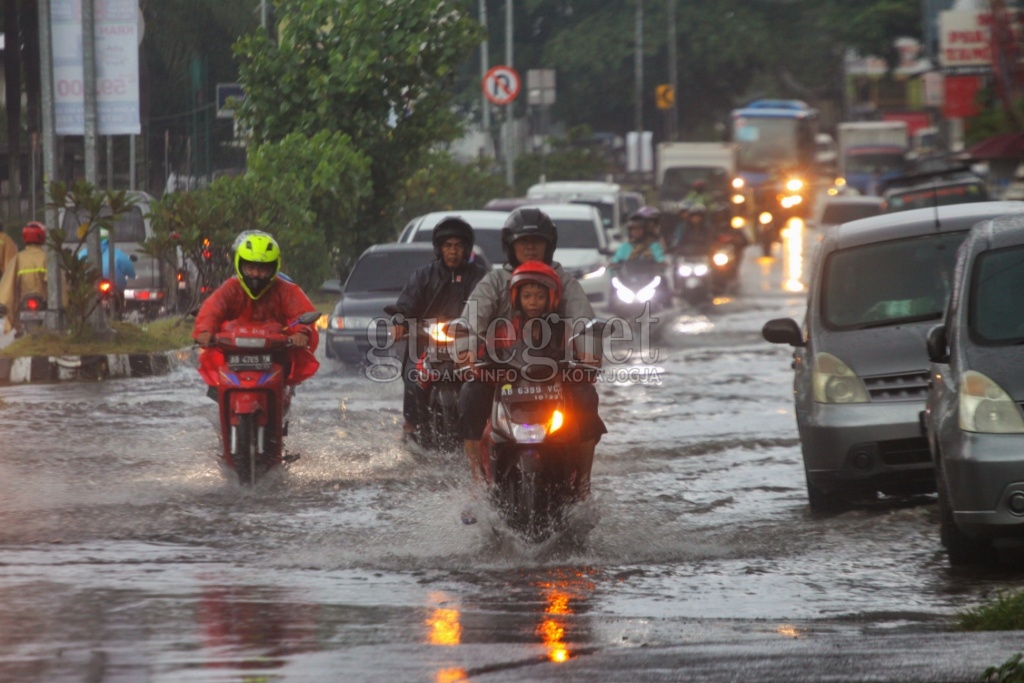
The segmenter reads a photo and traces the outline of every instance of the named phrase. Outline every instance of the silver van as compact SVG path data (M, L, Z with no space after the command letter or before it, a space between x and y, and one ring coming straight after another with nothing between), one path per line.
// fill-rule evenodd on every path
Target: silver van
M972 225L1003 215L1024 212L1022 202L986 202L907 211L840 224L823 236L814 266L803 328L790 318L766 322L762 332L766 341L793 345L795 411L802 449L808 497L812 512L842 511L857 499L874 498L877 494L906 495L935 491L935 481L928 444L921 431L920 419L928 389L929 362L924 341L929 329L942 317L947 304L957 251Z

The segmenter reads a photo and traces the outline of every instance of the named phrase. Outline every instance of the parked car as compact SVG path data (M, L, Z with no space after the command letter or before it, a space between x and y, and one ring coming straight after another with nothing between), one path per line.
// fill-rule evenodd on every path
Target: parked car
M888 182L882 193L887 213L946 205L973 203L987 201L990 197L984 181L978 176L965 168L960 167L952 169L948 169L905 176Z
M134 263L136 277L129 279L124 294L124 311L127 315L136 310L148 318L178 310L179 306L188 304L187 287L194 283L194 273L179 280L179 268L184 273L190 272L186 265L179 263L178 268L162 262L146 253L141 245L154 236L149 217L151 204L156 200L150 195L139 190L126 194L134 204L114 222L112 236L114 247L129 256ZM76 215L67 210L62 210L59 218L61 227L67 235L65 244L72 248L77 243L77 229L86 217Z
M604 231L600 214L592 205L561 203L532 205L548 214L558 228L559 240L554 259L578 279L590 301L599 304L605 302L611 285L607 267L612 250ZM493 267L499 267L507 261L501 246L500 232L508 213L495 211L465 211L452 213L439 212L414 219L400 235L399 242L430 242L434 225L443 217L457 215L465 219L473 226L476 243L482 247Z
M359 364L370 360L369 354L374 347L383 348L387 340L385 328L374 324L375 320L386 317L383 307L394 304L413 271L435 259L433 244L427 243L380 244L369 247L360 257L342 287L341 297L329 316L326 331L325 356L348 363ZM475 246L473 258L486 267L490 265L482 250ZM396 348L386 355L395 356L401 352Z
M935 467L939 505L941 537L952 566L995 561L994 545L1009 541L1024 542L1024 414L1020 411L1024 396L1024 311L1020 295L1024 290L1024 215L1018 214L981 223L972 230L958 255L950 303L944 323L930 330L926 347L931 361L931 385L923 420Z
M845 223L878 215L884 212L885 203L882 198L875 196L865 196L849 194L830 196L824 201L820 218L817 222L818 227L823 230Z
M462 211L433 212L414 218L404 227L398 238L398 243L419 242L431 243L433 229L440 221L448 217L457 216L465 220L473 227L475 244L481 248L492 267L498 267L506 261L501 245L500 230L509 212L496 210L467 210Z
M928 330L945 311L956 252L973 224L1003 215L1024 212L1024 202L989 202L887 214L840 225L823 235L813 271L803 328L790 318L766 322L762 333L767 341L794 346L794 386L796 419L800 436L810 509L817 511L842 510L859 498L882 494L905 495L934 491L935 481L928 444L920 429L919 413L924 409L929 373L924 341Z

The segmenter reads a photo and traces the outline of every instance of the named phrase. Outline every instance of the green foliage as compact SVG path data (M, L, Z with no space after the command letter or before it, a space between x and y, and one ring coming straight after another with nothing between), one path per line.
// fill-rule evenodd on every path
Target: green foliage
M85 335L88 318L100 303L97 285L103 270L91 267L89 258L79 258L79 252L86 246L89 236L102 229L113 232L113 225L117 218L129 210L133 204L124 191L100 191L88 182L79 181L69 186L59 182L52 182L48 190L51 209L63 209L77 217L79 225L75 235L69 235L62 229L55 229L48 232L49 247L58 255L59 266L64 278L66 290L65 317L73 338L80 339Z
M1021 663L1024 654L1018 653L998 667L988 667L982 675L982 681L989 683L1024 683L1024 667Z
M231 244L242 230L261 230L274 235L282 249L283 270L305 288L314 288L337 271L340 261L358 253L353 238L357 203L368 194L368 161L354 150L344 134L323 131L312 137L292 133L279 142L262 144L251 150L249 170L244 176L221 177L205 189L183 194L166 194L150 212L155 237L144 246L151 254L176 267L179 248L187 263L192 264L198 277L197 293L217 286L233 273Z
M1024 630L1024 592L1011 594L1000 594L993 602L959 613L957 620L957 626L959 630L970 631Z
M507 196L510 192L500 171L496 171L486 160L465 164L458 162L446 152L433 152L426 161L408 180L404 189L404 199L399 217L398 225L403 225L414 217L430 212L450 210L479 209L490 199Z
M456 0L404 0L395 3L376 0L276 0L276 14L281 20L278 40L275 44L262 30L242 39L234 47L240 62L240 77L248 95L239 112L258 143L282 140L292 132L312 136L324 131L347 133L355 149L369 159L372 192L363 197L346 237L347 245L364 245L393 230L401 189L430 146L458 135L457 119L448 107L457 68L481 38L479 27Z
M520 156L516 160L517 195L524 197L529 186L539 182L542 176L550 180L604 180L613 169L609 167L609 162L604 152L599 146L587 142L591 132L586 126L570 129L567 138L550 139L551 149L547 154L533 153Z

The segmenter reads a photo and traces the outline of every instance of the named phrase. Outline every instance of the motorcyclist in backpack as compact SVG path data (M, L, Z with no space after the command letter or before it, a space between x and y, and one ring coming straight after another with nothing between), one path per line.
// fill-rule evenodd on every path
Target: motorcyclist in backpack
M394 308L408 321L420 321L431 319L450 321L460 316L467 299L486 273L485 268L471 260L474 243L474 233L469 223L457 216L443 218L435 227L432 236L435 260L413 272L399 296ZM403 407L404 423L403 432L406 437L413 435L426 416L426 393L417 382L413 370L427 347L429 340L421 331L416 340L410 340L403 362L402 374L404 386ZM396 342L407 335L407 327L398 324L395 328Z
M310 354L291 353L291 363L316 362L312 355L318 344L319 336L315 326L295 324L301 314L316 310L300 286L280 277L281 255L280 247L272 236L263 232L253 231L246 234L234 253L235 275L224 282L204 302L197 315L192 337L201 346L209 346L224 324L236 320L258 323L277 322L288 329L291 345L297 349L307 349Z
M509 285L515 270L523 264L536 261L549 265L561 281L562 296L556 311L566 321L568 330L595 317L593 309L580 284L552 258L558 241L557 228L548 215L536 208L519 208L509 214L502 229L502 247L508 262L501 268L487 273L473 291L462 313L468 324L469 342L459 350L469 353L470 361L475 360L477 346L495 342L487 339L487 334L494 334L493 322L499 319L512 322L514 314ZM483 381L469 381L463 385L459 398L459 421L467 456L475 477L477 473L475 466L483 432L491 413L494 385ZM569 383L564 386L570 401L577 409L576 414L579 421L581 457L591 464L595 447L606 428L598 414L598 397L594 385L587 383Z
M23 227L22 234L25 249L17 254L7 264L7 268L0 279L0 303L7 307L8 312L4 327L5 334L15 328L20 334L22 330L18 317L18 309L23 296L32 293L40 295L44 300L47 296L47 272L46 253L43 247L46 240L46 228L40 223L33 221Z
M665 254L662 246L658 238L660 223L660 211L652 207L645 206L635 212L630 218L628 228L628 234L629 240L621 245L613 257L612 262L617 263L635 260L649 260L659 263L665 263Z

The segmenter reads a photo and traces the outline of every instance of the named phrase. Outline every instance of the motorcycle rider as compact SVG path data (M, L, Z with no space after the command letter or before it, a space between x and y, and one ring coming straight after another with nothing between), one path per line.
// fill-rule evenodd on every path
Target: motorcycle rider
M714 237L712 226L707 219L708 209L701 204L692 204L686 207L685 220L680 224L676 242L672 250L679 255L708 255Z
M471 260L475 240L472 226L459 216L450 216L441 220L433 229L432 238L435 260L413 272L399 296L394 308L408 320L415 322L430 319L449 321L457 318L470 294L486 273L485 268ZM426 392L417 382L413 369L426 349L429 339L420 331L414 344L411 339L403 361L402 377L404 385L403 408L404 419L403 434L406 438L414 434L427 415ZM395 342L406 336L407 328L398 324L395 328Z
M488 344L487 334L495 334L491 323L498 319L512 322L513 310L509 285L514 271L522 264L535 261L543 262L556 273L562 284L562 296L557 309L558 314L571 325L581 320L588 321L594 319L594 311L580 284L552 258L557 245L558 235L556 226L548 215L536 208L520 208L511 212L503 225L501 239L507 262L502 268L487 273L473 291L462 313L468 324L469 347L462 346L461 352L475 351L478 344ZM468 381L462 386L458 402L460 426L466 452L474 477L480 476L475 466L483 432L491 412L494 385L483 381ZM565 384L568 399L578 410L581 457L588 465L585 472L588 477L596 445L606 428L598 414L598 397L594 385L587 383ZM469 363L476 359L474 353L469 356ZM473 522L464 516L463 522Z
M3 231L2 227L2 222L0 222L0 276L6 272L7 265L19 252L18 247L14 240Z
M254 231L247 234L235 251L234 260L235 275L224 282L206 299L197 315L192 337L201 346L209 346L224 324L236 320L251 322L277 322L289 328L288 333L293 347L315 351L320 337L314 325L292 325L301 314L317 310L300 287L278 276L281 266L281 253L279 245L270 234ZM316 362L311 352L307 361L304 355L291 354L293 363Z
M612 262L617 263L634 260L649 260L659 263L665 263L665 255L663 247L658 238L661 216L659 211L653 207L645 206L635 212L630 218L628 228L629 240L621 245L613 257Z
M113 283L122 298L127 285L128 278L136 278L136 271L130 257L114 245L114 272ZM110 267L108 253L110 247L109 232L106 228L100 228L101 244L101 255L102 273L104 278L110 278ZM88 254L88 248L83 248L79 253L79 259L85 259Z
M46 253L43 247L46 240L46 228L40 222L31 221L22 228L22 237L26 248L9 261L0 281L0 303L7 307L8 311L3 331L8 334L12 328L22 332L18 314L18 306L25 295L32 293L38 294L45 299L47 295L47 274Z
M716 201L712 194L707 189L707 182L703 179L698 179L693 182L690 193L683 200L691 205L700 205L707 209L712 209L716 203Z

